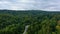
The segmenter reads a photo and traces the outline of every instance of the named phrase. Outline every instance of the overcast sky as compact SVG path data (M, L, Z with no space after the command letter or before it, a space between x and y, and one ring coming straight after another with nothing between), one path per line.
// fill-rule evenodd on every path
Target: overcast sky
M4 9L15 10L45 10L54 11L55 10L60 11L60 0L0 0L0 9Z

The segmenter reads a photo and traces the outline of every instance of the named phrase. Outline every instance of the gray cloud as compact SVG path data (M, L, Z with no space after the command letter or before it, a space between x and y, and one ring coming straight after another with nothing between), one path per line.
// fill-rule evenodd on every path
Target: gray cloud
M53 10L58 10L59 12L60 8L60 0L0 0L0 9L4 9L17 10L50 10L48 11Z

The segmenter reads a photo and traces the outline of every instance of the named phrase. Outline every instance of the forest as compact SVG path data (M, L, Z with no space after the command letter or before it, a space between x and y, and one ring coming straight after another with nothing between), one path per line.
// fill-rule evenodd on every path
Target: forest
M0 10L0 34L60 34L60 12L58 11L49 11L35 10Z

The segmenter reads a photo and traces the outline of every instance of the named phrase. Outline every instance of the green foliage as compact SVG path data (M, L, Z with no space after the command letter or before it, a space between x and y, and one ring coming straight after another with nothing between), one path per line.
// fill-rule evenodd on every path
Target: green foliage
M60 19L60 12L49 12L36 10L34 11L35 10L27 11L29 10L25 11L20 11L6 10L0 10L0 34L23 34L23 33L25 29L26 24L27 25L31 25L28 27L28 29L26 33L27 34L60 34L60 21L59 23Z

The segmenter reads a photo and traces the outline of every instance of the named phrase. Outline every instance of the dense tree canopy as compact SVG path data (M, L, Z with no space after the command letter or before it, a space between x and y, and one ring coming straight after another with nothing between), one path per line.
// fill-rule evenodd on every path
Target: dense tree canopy
M6 10L0 10L0 34L23 34L23 33L25 29L26 24L27 25L31 25L28 27L28 29L26 33L27 34L60 34L60 12L50 12L37 10L34 11L34 10L20 11Z

